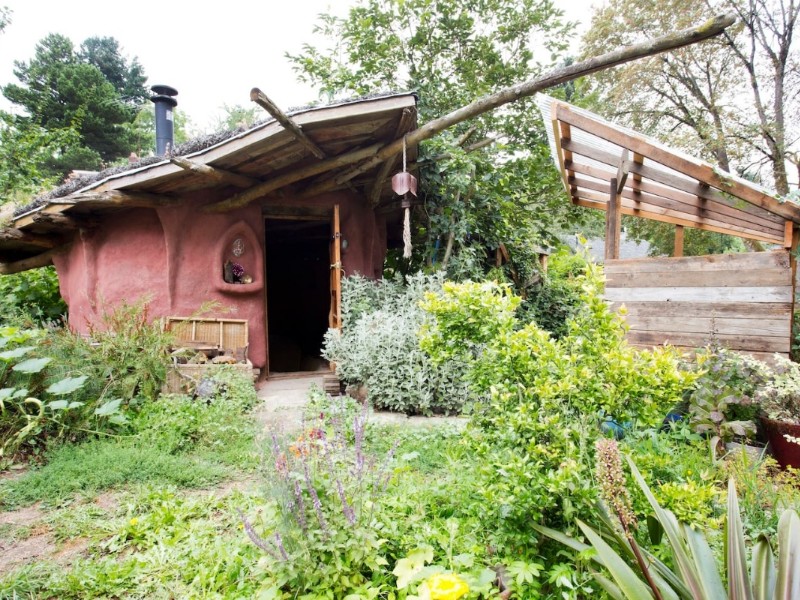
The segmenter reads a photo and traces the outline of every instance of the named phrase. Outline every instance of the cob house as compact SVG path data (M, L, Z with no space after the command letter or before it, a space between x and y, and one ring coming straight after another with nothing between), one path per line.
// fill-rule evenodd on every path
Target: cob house
M321 369L320 349L325 330L340 323L340 277L357 273L373 278L380 277L388 245L401 236L402 211L390 185L391 177L402 165L393 158L342 182L337 176L416 126L416 98L412 93L390 94L284 113L256 89L251 96L273 116L254 127L195 140L171 150L171 112L177 92L166 86L155 86L158 155L124 167L86 176L63 186L17 210L0 233L0 273L10 273L49 264L55 265L62 295L69 307L69 325L83 334L114 305L147 298L149 317L162 318L184 344L204 351L211 348L248 359L262 374ZM198 309L211 301L215 308L198 316ZM408 161L416 159L416 146L408 146Z
M590 73L717 36L735 21L732 15L719 15L701 25L581 61L495 92L416 128L416 99L412 93L392 94L284 113L256 88L250 94L273 118L247 130L201 139L133 165L80 178L17 210L0 232L0 275L55 264L72 328L85 333L107 308L126 300L148 297L151 317L161 317L183 342L244 354L264 374L318 368L320 343L327 327L340 327L340 284L343 273L379 278L388 246L399 242L411 203L392 194L391 176L405 170L399 156L413 164L419 143L458 123ZM539 101L555 160L572 203L607 211L606 271L608 275L607 298L616 307L627 304L631 342L645 347L667 342L688 348L705 344L711 334L733 348L757 353L788 352L794 293L794 253L799 243L800 206L774 198L762 189L567 104L540 96ZM648 259L635 263L617 260L622 213L674 223L677 241L684 226L734 234L778 249L738 256ZM170 132L175 89L155 86L156 122ZM201 319L192 316L209 300L226 310ZM157 132L159 155L165 152L172 136ZM401 178L401 191L412 187L409 178Z

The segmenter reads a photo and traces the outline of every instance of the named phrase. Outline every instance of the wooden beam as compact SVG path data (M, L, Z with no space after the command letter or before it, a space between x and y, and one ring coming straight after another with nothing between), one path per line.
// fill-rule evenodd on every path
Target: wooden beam
M793 227L792 236L792 242L789 253L790 261L791 283L791 288L792 292L791 297L791 314L794 315L796 309L797 287L797 269L798 251L800 251L800 227ZM793 341L793 322L789 328L789 339Z
M0 241L12 241L35 246L47 249L53 248L61 244L61 240L56 239L52 236L37 234L10 227L0 228Z
M78 218L59 213L53 213L39 212L32 215L33 223L39 225L44 225L53 226L62 229L81 229L93 227L97 225L97 221L93 219Z
M794 226L793 222L789 220L785 221L784 240L784 247L788 249L792 247L793 240Z
M623 149L616 175L617 185L617 194L621 193L625 186L628 175L630 171L630 162L628 159L629 153L627 149Z
M251 100L263 108L297 139L297 141L307 149L317 158L321 160L327 158L325 152L302 131L301 127L278 107L258 88L253 88L250 93Z
M673 257L684 257L684 226L680 225L676 225L674 232L674 244Z
M633 201L632 207L637 208L639 204L657 206L703 220L707 219L715 222L721 226L730 225L732 229L743 231L750 231L783 237L783 228L777 228L771 224L758 223L755 219L748 220L748 214L740 213L734 217L724 214L720 214L692 203L685 203L675 199L657 196L644 192L637 193L630 188L624 188L621 194L624 198ZM572 195L583 195L588 190L606 193L608 184L575 176L569 179L571 183L579 189Z
M405 136L407 146L414 146L457 124L522 98L531 96L545 89L640 58L657 54L699 42L720 34L736 20L734 14L720 14L698 26L614 50L605 54L556 69L544 75L480 98L467 105L429 122ZM328 185L333 188L373 168L390 157L402 152L404 138L398 138L382 147L363 163L333 179ZM253 197L242 194L215 205L214 211L223 212L247 204L264 194L256 190ZM352 163L362 159L353 160L350 152L336 158ZM318 194L330 188L314 190Z
M12 274L32 269L51 265L53 257L57 255L66 252L71 246L67 244L47 251L35 256L21 260L9 263L0 263L0 275L5 275Z
M228 184L243 188L248 188L262 182L257 179L207 165L194 162L182 157L175 156L170 158L170 162L186 170L197 174L221 184Z
M174 205L177 200L172 197L141 192L128 192L116 190L107 190L105 191L88 191L71 194L63 199L73 204L85 203L94 206L122 206L134 208L142 207L149 208ZM54 204L59 199L53 199Z
M721 220L733 219L743 221L749 225L764 227L777 233L782 227L782 219L769 214L769 218L754 215L727 204L715 202L706 202L702 208L698 197L680 190L641 180L637 183L634 179L630 186L623 190L623 195L632 199L636 202L644 201L649 195L656 196L672 201L688 205L686 210L695 211L696 214ZM569 166L575 173L589 176L602 181L610 181L614 173L593 166L570 162Z
M640 175L639 183L633 183L639 187L633 192L650 191L655 194L726 214L759 222L783 230L785 219L764 209L746 202L736 205L732 199L715 190L686 178L682 178L660 170L633 162L628 166L632 173ZM588 145L564 139L562 144L572 152L600 162L612 167L616 166L617 162L613 154L600 150ZM576 171L582 170L584 166L573 160L571 166ZM641 176L658 183L658 185L641 181ZM675 190L689 196L676 195ZM614 175L609 173L606 179ZM595 175L586 170L587 174Z
M608 207L606 218L605 260L619 259L621 236L621 195L617 193L618 183L614 177L610 183Z
M381 165L369 194L368 201L373 208L379 204L383 187L396 161L396 156L388 159ZM394 138L400 137L407 132L413 122L414 117L414 113L411 109L407 108L402 111L397 128L396 127Z
M262 214L265 218L274 219L285 219L290 220L294 219L331 221L332 211L331 207L319 206L281 205L271 204L262 206Z
M635 216L672 224L678 224L698 229L731 235L743 238L756 240L774 244L781 244L784 238L777 239L773 236L752 232L738 231L728 227L716 225L706 221L692 219L687 216L675 216L673 211L648 205L640 207L627 206L623 199L622 214ZM607 199L593 196L589 199L588 192L572 200L574 205L606 211L608 204Z

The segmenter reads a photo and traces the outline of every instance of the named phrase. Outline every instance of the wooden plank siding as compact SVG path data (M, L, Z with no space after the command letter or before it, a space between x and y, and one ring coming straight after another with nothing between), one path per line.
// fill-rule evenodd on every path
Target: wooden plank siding
M760 358L773 353L789 354L791 338L792 308L792 273L788 250L697 257L609 260L605 263L606 285L605 297L612 309L623 314L630 328L628 339L634 346L649 347L667 343L683 349L702 347L714 340L730 349L750 353Z

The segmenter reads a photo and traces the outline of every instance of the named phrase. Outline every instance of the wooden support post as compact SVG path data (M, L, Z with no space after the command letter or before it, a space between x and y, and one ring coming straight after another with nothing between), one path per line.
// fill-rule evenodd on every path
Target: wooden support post
M785 222L784 231L784 247L788 249L792 249L793 239L794 225L793 221L787 219Z
M680 225L675 225L675 231L674 246L673 257L680 257L684 256L684 226Z
M796 309L796 304L797 292L796 288L797 270L797 255L800 248L800 228L796 227L792 222L792 241L790 249L790 264L792 288L792 314L793 316ZM790 346L793 339L793 328L794 318L792 318L789 332L790 340Z
M325 152L302 131L301 127L272 102L262 91L257 88L253 88L250 94L251 100L255 102L263 108L297 139L297 141L311 152L316 158L321 159L327 158Z
M605 260L619 259L621 232L621 196L617 191L618 183L616 178L612 178L610 182L610 187L608 204L606 216L606 223Z

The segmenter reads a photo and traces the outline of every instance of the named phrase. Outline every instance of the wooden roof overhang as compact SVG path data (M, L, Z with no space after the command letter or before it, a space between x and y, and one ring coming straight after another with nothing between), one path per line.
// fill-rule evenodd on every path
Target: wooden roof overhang
M339 176L373 158L378 149L417 128L416 97L411 93L401 93L300 110L264 123L199 150L100 178L63 197L53 197L14 217L0 231L0 274L19 271L49 263L52 255L62 250L76 229L94 227L105 214L130 208L167 206L183 201L199 190L212 190L219 201L199 208L211 212L223 212L236 206L236 199L249 193L269 203L282 196L288 201L340 189L357 190L378 211L393 211L396 207L390 185L391 173L399 167L395 156L338 183ZM416 161L416 144L408 147L408 161Z
M608 211L612 180L616 180L616 192L621 196L620 213L687 227L722 233L791 248L793 226L800 223L800 206L791 201L781 201L756 184L722 171L710 164L668 147L653 139L607 121L595 114L550 97L539 94L537 100L545 122L552 153L568 194L575 205Z

